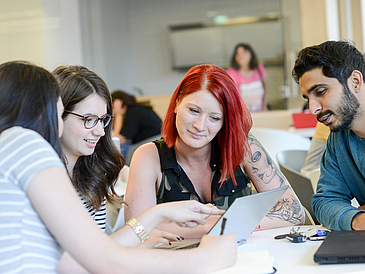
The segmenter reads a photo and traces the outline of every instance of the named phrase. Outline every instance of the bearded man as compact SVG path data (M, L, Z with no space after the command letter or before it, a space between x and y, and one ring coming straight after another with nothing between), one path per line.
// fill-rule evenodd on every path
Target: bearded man
M364 82L365 64L363 54L350 43L343 41L328 41L318 45L312 46L302 49L298 54L292 73L293 78L300 86L302 90L302 95L309 103L310 112L317 116L318 121L328 126L331 131L327 141L326 148L321 160L321 172L316 193L312 198L312 206L317 219L326 227L333 230L365 230L365 173L365 87ZM350 201L355 197L361 206L357 208L352 206Z

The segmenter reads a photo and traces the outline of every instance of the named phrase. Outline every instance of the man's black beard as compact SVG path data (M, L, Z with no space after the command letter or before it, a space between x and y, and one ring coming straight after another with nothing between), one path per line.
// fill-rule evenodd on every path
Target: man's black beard
M359 109L360 105L359 101L357 99L352 93L349 89L347 85L344 85L342 90L341 103L337 110L337 116L339 117L339 121L337 125L329 128L333 132L338 132L342 130L347 129L351 127L354 120L358 117L359 113L358 109ZM317 115L317 119L319 119L324 116L328 114L334 114L334 112L330 110L328 110L324 112Z

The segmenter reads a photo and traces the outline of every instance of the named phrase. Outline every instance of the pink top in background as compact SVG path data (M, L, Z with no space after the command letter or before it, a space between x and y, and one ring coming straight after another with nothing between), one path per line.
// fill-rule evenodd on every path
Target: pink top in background
M258 65L258 69L254 69L253 74L247 78L244 76L237 70L231 67L227 69L227 72L232 78L236 83L239 89L240 89L241 95L250 112L258 112L263 110L263 102L264 98L265 90L262 80L266 77L266 72L263 65L260 62Z
M243 83L247 84L256 81L261 81L261 78L266 78L266 71L262 63L260 63L258 64L258 68L257 70L256 68L251 76L252 77L247 78L242 75L239 71L231 67L227 69L228 74L230 75L232 79L236 82L238 86ZM259 69L261 73L262 77L260 77L260 75L258 69Z

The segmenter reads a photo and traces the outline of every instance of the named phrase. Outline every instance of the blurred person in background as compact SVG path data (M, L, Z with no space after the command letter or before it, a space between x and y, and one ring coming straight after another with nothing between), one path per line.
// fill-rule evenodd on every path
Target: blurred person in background
M137 102L136 97L120 90L112 92L113 110L114 119L113 120L114 136L120 139L121 152L125 157L130 146L134 144L161 133L162 120L153 110L149 105L144 102Z
M266 72L263 64L258 61L256 54L253 49L249 44L239 43L235 48L231 58L230 66L227 70L228 73L236 83L247 106L250 112L258 112L267 110L267 86L265 80L266 76Z

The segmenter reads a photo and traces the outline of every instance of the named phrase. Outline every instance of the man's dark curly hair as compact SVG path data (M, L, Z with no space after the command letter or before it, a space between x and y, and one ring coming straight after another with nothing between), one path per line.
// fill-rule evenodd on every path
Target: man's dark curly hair
M304 48L298 53L292 73L293 78L297 84L305 72L318 68L322 68L322 73L327 77L332 78L336 78L343 86L347 86L347 79L351 76L352 71L356 70L360 71L364 76L365 69L364 56L352 43L345 41L326 41L325 43Z

